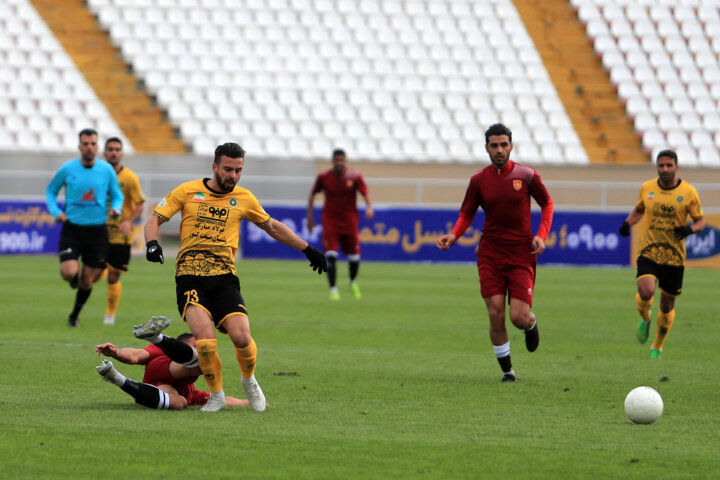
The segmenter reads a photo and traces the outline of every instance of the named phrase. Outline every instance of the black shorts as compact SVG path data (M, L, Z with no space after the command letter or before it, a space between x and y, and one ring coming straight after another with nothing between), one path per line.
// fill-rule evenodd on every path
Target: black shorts
M107 264L117 271L128 272L128 266L131 255L131 245L127 244L113 244L109 244L109 249L107 259Z
M238 277L230 273L225 275L215 276L202 276L184 275L176 277L176 292L178 309L183 319L188 305L196 305L208 311L215 326L223 333L227 333L222 324L227 317L237 314L248 316L241 293Z
M58 251L60 262L82 259L83 264L91 268L102 269L106 269L106 260L108 253L108 234L106 224L95 226L81 226L67 221L63 223L59 243L59 247Z
M637 273L636 278L649 275L654 276L657 280L662 291L671 296L677 296L681 294L684 271L684 266L679 266L661 265L643 256L639 256L637 260Z

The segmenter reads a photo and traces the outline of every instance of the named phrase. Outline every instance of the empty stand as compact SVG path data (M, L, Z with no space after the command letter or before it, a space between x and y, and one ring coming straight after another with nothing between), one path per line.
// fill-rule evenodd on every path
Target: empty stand
M556 162L588 163L578 138L565 119L549 122L551 110L562 105L511 1L494 0L481 9L473 1L455 0L451 2L408 0L397 1L283 2L216 2L212 9L201 9L191 0L145 2L132 0L88 0L88 4L124 56L195 152L206 154L210 145L221 137L259 146L258 153L304 159L326 158L334 146L346 146L354 158L371 160L462 161L486 154L475 147L487 125L501 120L517 132L530 132L539 125L549 130L543 141L550 160L534 137L514 138L529 145L522 160L529 163ZM247 122L250 128L235 130L230 112L236 112L240 121ZM564 158L568 146L573 159ZM473 122L482 128L464 128ZM487 95L491 102L480 100Z
M720 27L717 2L702 0L690 0L682 2L665 2L617 0L572 0L581 21L585 22L588 35L614 82L647 152L652 155L663 148L677 149L682 165L718 166L718 146L715 140L720 132L717 112L719 87L714 87L720 76L720 68L716 48L720 43Z
M0 115L0 148L24 150L69 151L76 151L78 142L76 135L80 129L89 127L98 129L103 137L115 135L124 139L126 150L132 152L132 146L124 136L105 107L99 100L34 8L25 0L5 0L0 5Z

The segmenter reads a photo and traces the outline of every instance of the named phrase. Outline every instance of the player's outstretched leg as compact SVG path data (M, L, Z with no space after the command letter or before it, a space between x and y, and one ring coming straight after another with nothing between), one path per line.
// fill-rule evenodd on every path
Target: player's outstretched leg
M166 328L170 325L170 319L164 316L154 316L144 324L134 326L133 330L133 334L136 338L151 341Z
M250 378L242 377L242 384L251 407L256 412L263 412L266 407L266 400L262 390L259 385L254 375Z
M103 379L116 385L128 394L134 398L136 403L146 407L155 409L166 410L171 407L171 402L169 394L161 390L155 386L135 381L124 376L115 369L111 361L104 359L102 363L96 369Z
M103 379L120 387L125 383L126 378L115 369L113 363L109 360L103 359L102 363L96 367L98 373Z
M537 318L534 323L529 329L524 330L526 347L528 351L533 352L537 349L540 341Z

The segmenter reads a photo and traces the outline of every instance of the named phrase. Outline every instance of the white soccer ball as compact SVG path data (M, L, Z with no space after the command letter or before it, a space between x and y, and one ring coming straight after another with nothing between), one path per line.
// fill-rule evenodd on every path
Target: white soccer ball
M624 401L624 407L626 415L632 422L640 424L650 424L656 421L661 415L663 411L663 401L659 393L651 387L644 386L640 386L629 392Z

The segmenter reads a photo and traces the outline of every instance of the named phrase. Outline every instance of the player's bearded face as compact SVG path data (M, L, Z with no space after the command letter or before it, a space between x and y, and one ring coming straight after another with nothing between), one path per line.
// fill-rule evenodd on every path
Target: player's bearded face
M81 153L82 159L86 162L90 162L95 159L98 150L97 139L97 135L83 135L80 139L79 149Z
M337 156L333 157L332 163L334 172L338 175L340 175L345 171L346 165L346 157L342 155L335 155Z
M214 179L220 191L227 193L232 191L238 182L240 178L244 162L244 158L233 158L223 156L219 165L213 164Z
M677 166L672 158L668 157L661 157L657 162L657 168L659 177L661 181L665 184L670 184L674 181L677 171Z
M490 157L491 161L496 168L501 168L508 162L513 146L507 135L500 135L498 136L490 136L486 145L486 150Z

